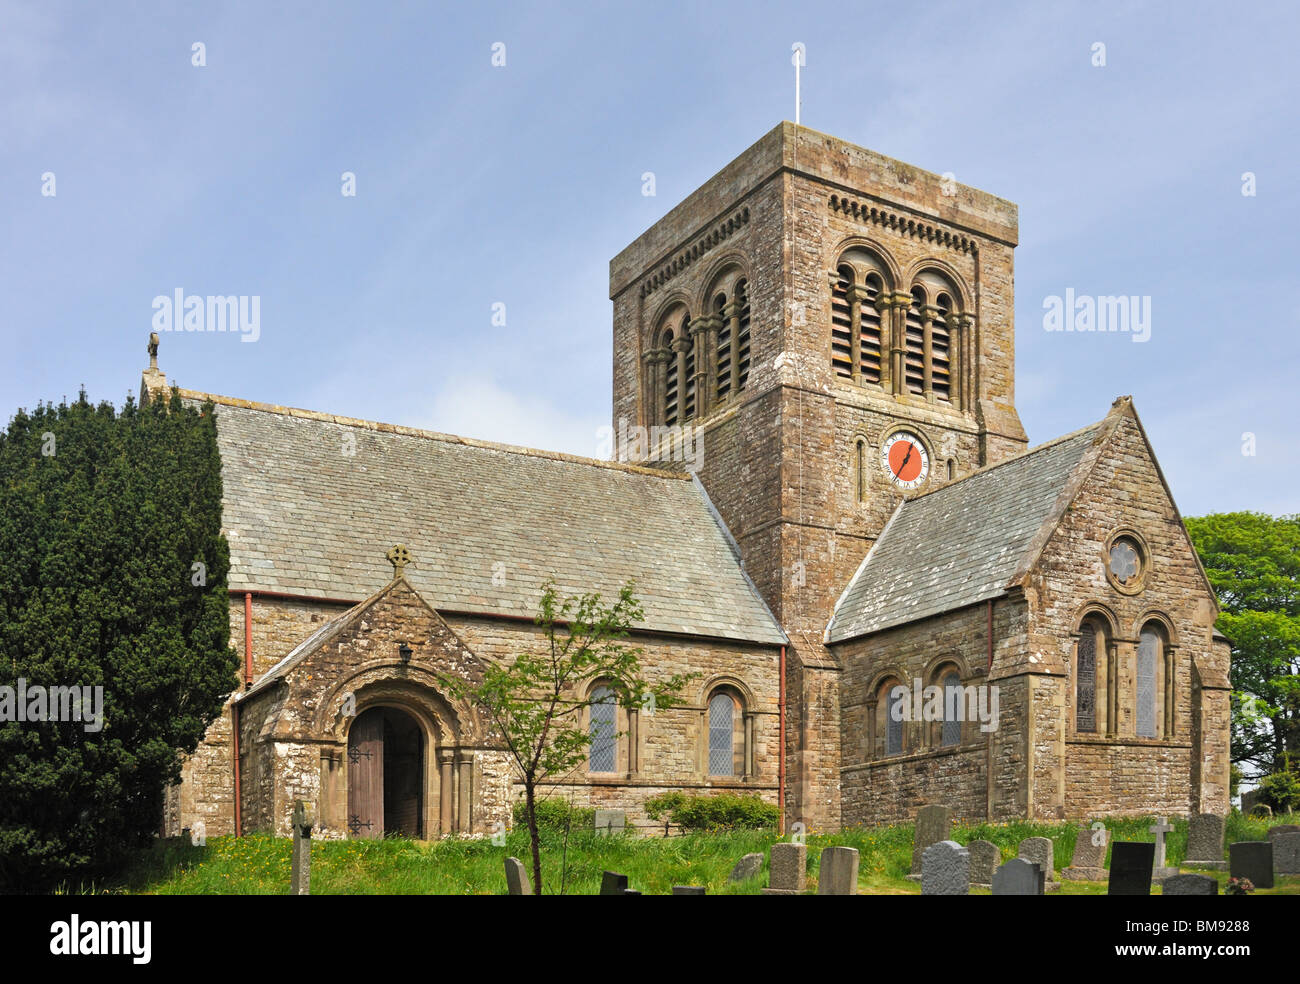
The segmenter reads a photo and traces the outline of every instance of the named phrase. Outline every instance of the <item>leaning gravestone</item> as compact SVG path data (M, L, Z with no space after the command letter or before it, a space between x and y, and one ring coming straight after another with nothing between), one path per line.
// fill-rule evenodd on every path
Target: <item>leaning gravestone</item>
M616 833L620 834L624 832L626 823L626 816L625 811L597 809L594 814L593 824L595 833L599 836L606 836Z
M1273 851L1273 869L1275 877L1280 876L1300 875L1300 832L1288 832L1275 837L1270 837Z
M1155 844L1150 842L1115 842L1112 846L1107 895L1150 895L1151 881L1155 852Z
M970 851L954 841L946 840L930 846L923 854L921 887L923 895L968 895L970 885Z
M932 805L923 807L918 811L914 833L914 845L910 873L907 878L919 882L922 870L922 857L925 850L933 844L950 838L951 826L951 811L947 806Z
M1230 876L1234 878L1248 878L1256 888L1273 888L1273 844L1269 841L1242 841L1231 844L1229 848Z
M755 877L761 872L764 856L761 852L745 854L734 866L728 878L729 883L740 882Z
M1162 895L1217 895L1220 890L1216 879L1207 875L1189 873L1170 876L1164 881L1162 887Z
M1188 867L1216 870L1226 870L1228 866L1224 858L1224 843L1225 821L1223 817L1213 813L1201 813L1190 818L1187 850L1184 865Z
M1169 825L1166 817L1159 817L1157 823L1148 828L1156 836L1152 880L1157 884L1163 883L1164 880L1179 873L1178 868L1166 866L1166 846L1165 835L1173 831L1173 827Z
M1042 869L1035 863L1022 858L1014 858L999 866L992 877L992 895L1044 895L1044 875Z
M837 846L823 849L820 860L818 887L818 895L856 895L859 863L859 850L849 847Z
M974 840L966 845L970 858L970 882L972 886L991 887L994 872L1001 859L1000 849L994 844L986 840Z
M1094 830L1086 822L1078 828L1071 864L1060 872L1060 878L1068 880L1102 881L1106 879L1105 858L1109 832L1103 827Z
M533 895L532 887L524 865L520 859L508 856L505 860L505 871L508 890L508 894L513 896L520 895Z
M801 843L779 842L771 847L769 870L769 887L762 890L764 895L799 895L805 891L807 844Z
M604 870L599 895L625 895L628 890L628 876L621 874Z
M706 886L672 886L671 895L706 895L707 891Z
M295 800L292 818L293 836L291 866L291 895L310 895L311 836L315 820L315 804L302 800Z
M1053 843L1050 838L1042 837L1033 837L1024 839L1020 843L1018 853L1020 857L1039 865L1043 871L1046 890L1053 891L1060 888L1060 883L1055 879Z

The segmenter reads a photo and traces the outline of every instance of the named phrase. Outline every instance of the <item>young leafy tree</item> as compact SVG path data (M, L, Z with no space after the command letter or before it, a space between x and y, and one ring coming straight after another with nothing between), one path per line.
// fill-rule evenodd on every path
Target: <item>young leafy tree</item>
M178 394L140 409L129 399L119 415L109 403L90 405L84 391L76 402L18 413L0 437L0 686L102 688L102 727L87 729L85 720L14 720L12 703L0 720L0 891L46 891L61 880L107 873L160 828L164 787L179 779L181 753L192 752L236 683L237 658L229 646L228 545L220 532L222 487L213 408L184 409Z
M629 583L622 588L616 601L606 605L596 593L564 598L549 580L544 586L535 623L543 630L537 652L520 652L512 662L489 664L480 684L441 674L441 682L453 696L473 701L485 711L517 766L524 788L524 808L530 838L534 893L542 894L540 839L537 817L538 789L544 781L567 775L587 761L591 737L583 722L586 710L592 706L593 684L607 686L620 706L661 709L678 704L680 691L694 674L672 676L653 686L642 677L641 650L623 643L634 625L645 617Z
M1233 642L1231 680L1235 698L1232 728L1232 758L1248 781L1288 772L1288 763L1300 762L1300 516L1272 517L1262 513L1238 512L1187 519L1186 524L1222 607L1217 626Z

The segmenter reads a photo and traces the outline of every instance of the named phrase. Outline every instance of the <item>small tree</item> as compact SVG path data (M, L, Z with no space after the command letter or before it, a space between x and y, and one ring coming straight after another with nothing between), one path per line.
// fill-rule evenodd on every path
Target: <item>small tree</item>
M490 663L478 684L442 674L439 680L453 696L472 701L484 709L517 766L524 786L524 809L531 845L534 893L542 894L537 789L547 779L568 774L586 762L591 738L583 723L584 711L597 701L592 699L593 684L604 684L620 706L662 710L679 702L677 695L693 675L675 675L653 687L641 677L640 649L623 644L633 625L645 617L629 582L612 605L605 605L597 593L563 598L550 580L544 585L536 622L545 636L539 652L522 652L510 663Z

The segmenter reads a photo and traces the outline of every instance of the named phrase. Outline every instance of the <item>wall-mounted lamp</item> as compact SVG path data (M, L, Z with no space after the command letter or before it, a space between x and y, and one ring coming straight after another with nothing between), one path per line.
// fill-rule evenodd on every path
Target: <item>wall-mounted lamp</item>
M405 642L401 642L399 645L399 655L403 664L409 664L414 650Z

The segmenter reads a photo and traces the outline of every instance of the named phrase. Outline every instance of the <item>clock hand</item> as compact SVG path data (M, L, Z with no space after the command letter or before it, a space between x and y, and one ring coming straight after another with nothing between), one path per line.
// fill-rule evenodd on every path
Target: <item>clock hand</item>
M894 484L897 484L901 476L901 472L906 466L915 447L915 445L909 443L909 448L903 460L900 464L898 468L894 473Z

